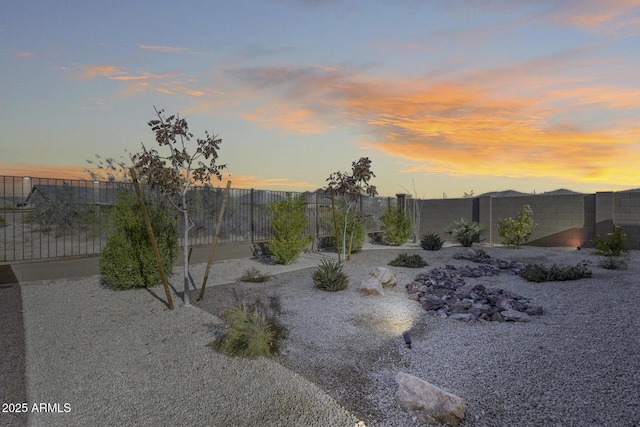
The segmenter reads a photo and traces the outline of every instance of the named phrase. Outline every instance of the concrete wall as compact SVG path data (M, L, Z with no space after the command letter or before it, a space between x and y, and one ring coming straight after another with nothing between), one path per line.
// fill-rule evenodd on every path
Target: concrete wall
M612 231L614 224L622 226L628 237L630 249L640 249L640 192L601 192L594 194L542 195L504 197L494 197L486 196L477 198L429 200L422 201L420 236L428 232L439 233L444 240L450 238L444 231L453 221L462 218L480 223L486 230L483 236L485 242L495 244L502 243L497 224L498 220L507 217L516 217L524 205L530 205L534 214L534 220L538 225L534 229L528 245L543 246L591 247L590 240L597 235L603 235Z

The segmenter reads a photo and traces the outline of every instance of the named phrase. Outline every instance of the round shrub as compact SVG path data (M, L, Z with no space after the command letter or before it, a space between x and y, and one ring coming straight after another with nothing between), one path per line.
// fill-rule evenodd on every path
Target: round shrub
M115 289L148 288L160 284L162 280L157 265L140 206L135 195L127 191L121 191L119 195L112 215L113 225L108 234L106 246L102 252L99 263L101 279L104 284ZM164 209L154 207L149 201L145 201L160 254L166 276L171 275L178 249L177 231L170 217Z
M410 238L412 231L412 224L410 219L400 207L389 207L380 218L383 223L382 227L383 239L384 243L394 246L399 246L405 243Z
M441 249L444 243L441 239L439 235L435 233L427 233L422 236L420 244L422 248L426 250L432 251L436 251Z

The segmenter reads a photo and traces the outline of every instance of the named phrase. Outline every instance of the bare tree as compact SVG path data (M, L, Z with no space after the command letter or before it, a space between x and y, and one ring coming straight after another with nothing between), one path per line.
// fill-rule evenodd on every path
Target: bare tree
M418 199L418 194L416 189L415 182L412 177L413 193L413 202L412 219L412 225L413 243L420 241L421 236L419 235L421 222L421 217L422 201ZM404 187L402 187L408 194L410 192Z
M364 193L370 196L375 196L378 194L375 186L368 183L376 175L370 170L371 160L367 157L362 157L356 162L352 162L352 169L351 174L339 171L331 174L327 180L329 182L327 190L333 190L334 193L344 197L346 204L342 237L342 254L347 254L346 249L346 242L349 214L351 210L356 208L359 200L359 196ZM351 237L351 241L353 238L353 224L352 222Z
M189 132L187 121L177 115L165 116L164 111L153 107L158 118L147 123L155 134L156 142L160 150L164 150L167 154L162 156L157 149L149 149L142 143L143 152L131 156L135 167L148 185L159 187L168 197L174 207L183 214L184 226L184 302L186 306L190 305L189 290L189 265L188 261L189 231L193 226L188 210L188 202L187 195L191 186L197 183L207 183L214 175L218 180L222 179L221 171L227 166L217 164L219 146L222 141L217 135L211 135L205 131L205 138L195 138L195 147L188 147L189 143L195 136Z

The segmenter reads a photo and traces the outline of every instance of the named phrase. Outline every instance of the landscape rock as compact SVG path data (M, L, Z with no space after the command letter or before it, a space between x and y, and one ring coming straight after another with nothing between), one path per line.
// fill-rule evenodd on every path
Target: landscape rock
M502 311L501 314L503 317L505 321L512 321L527 322L531 320L530 316L524 312L519 311L515 310L505 310L507 311Z
M517 275L526 265L515 261L511 262L493 259L480 249L467 249L456 254L453 258L464 259L471 259L475 261L484 263L480 268L465 266L458 268L449 264L442 268L435 268L428 272L421 272L406 287L410 299L420 302L423 308L431 315L442 317L447 317L468 322L477 320L496 321L516 321L523 322L530 321L532 316L543 314L543 308L539 306L531 306L528 299L510 291L498 288L488 288L481 284L466 284L462 277L480 277L499 274L504 271Z
M465 416L465 404L463 399L445 391L417 377L400 372L395 377L399 387L395 395L395 399L404 410L414 414L417 418L426 423L441 423L456 427Z
M374 267L369 273L370 276L376 278L381 282L383 287L387 288L396 286L397 282L396 276L395 272L385 267Z
M382 283L379 279L374 277L370 277L362 281L359 288L362 293L366 295L371 295L382 296L384 295Z

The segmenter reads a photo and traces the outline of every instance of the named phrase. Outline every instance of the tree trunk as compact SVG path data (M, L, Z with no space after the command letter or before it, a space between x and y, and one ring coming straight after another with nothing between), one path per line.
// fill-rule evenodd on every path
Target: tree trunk
M184 234L183 236L184 242L183 241L184 254L184 302L185 306L190 306L189 285L189 259L188 255L189 243L188 239L189 233L189 217L187 207L186 192L182 192L182 206L184 226Z

